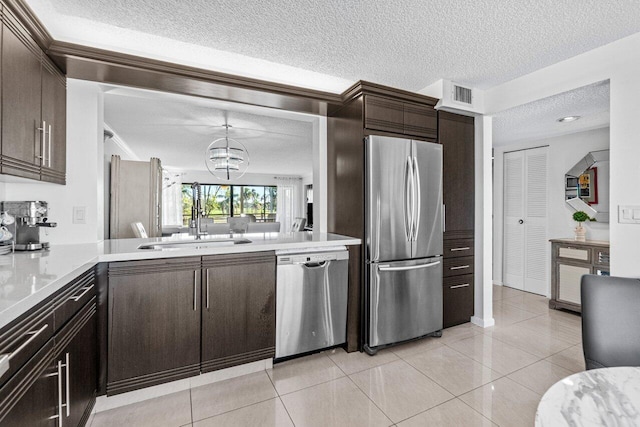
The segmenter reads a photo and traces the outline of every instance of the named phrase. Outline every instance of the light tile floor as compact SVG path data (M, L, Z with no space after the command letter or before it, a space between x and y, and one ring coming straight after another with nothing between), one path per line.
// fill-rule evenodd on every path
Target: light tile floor
M505 287L494 287L495 327L483 329L469 323L445 330L442 338L429 338L383 350L373 357L360 353L347 353L338 349L278 364L273 369L208 385L96 414L90 427L113 426L299 426L413 426L532 426L537 405L542 395L551 385L570 374L584 370L581 341L581 321L579 315L548 309L546 298Z

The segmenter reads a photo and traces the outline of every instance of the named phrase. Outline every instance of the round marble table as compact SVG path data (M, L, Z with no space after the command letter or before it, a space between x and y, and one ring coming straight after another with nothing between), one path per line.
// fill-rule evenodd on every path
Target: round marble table
M616 367L585 371L567 377L553 385L543 396L538 406L535 423L536 427L583 426L611 426L622 427L640 426L640 368L632 367Z

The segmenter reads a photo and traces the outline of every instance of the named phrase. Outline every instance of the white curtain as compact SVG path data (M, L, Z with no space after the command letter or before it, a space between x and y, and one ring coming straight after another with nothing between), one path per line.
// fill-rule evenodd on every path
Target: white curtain
M181 174L177 174L166 170L163 170L162 218L162 226L180 226L183 224L182 211L182 178Z
M302 212L302 178L276 177L278 181L277 196L276 221L280 222L280 228L281 232L290 232L296 217L303 217Z

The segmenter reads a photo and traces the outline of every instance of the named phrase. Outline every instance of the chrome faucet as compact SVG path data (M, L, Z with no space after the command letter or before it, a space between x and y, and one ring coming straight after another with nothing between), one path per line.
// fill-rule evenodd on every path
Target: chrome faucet
M201 218L203 213L201 203L201 188L199 182L194 182L191 187L192 189L192 211L191 215L190 228L194 230L195 239L198 240L201 238L201 235L206 234L201 231Z

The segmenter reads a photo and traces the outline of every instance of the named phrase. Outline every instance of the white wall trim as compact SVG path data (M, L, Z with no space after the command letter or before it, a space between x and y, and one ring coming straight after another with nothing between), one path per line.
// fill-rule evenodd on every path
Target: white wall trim
M215 371L201 374L195 376L124 393L111 396L98 396L94 408L93 413L97 413L139 402L202 386L253 373L265 371L273 367L273 359L264 359L258 361L252 362Z
M493 226L492 209L493 198L492 191L492 116L478 116L475 121L475 216L474 269L475 283L474 295L475 299L474 306L474 317L481 319L483 323L490 323L493 316L492 285L493 255L492 251L493 241L492 224Z
M472 323L483 328L486 328L491 327L495 325L495 320L493 317L486 319L488 318L481 318L474 316L472 316L470 320L471 322Z

